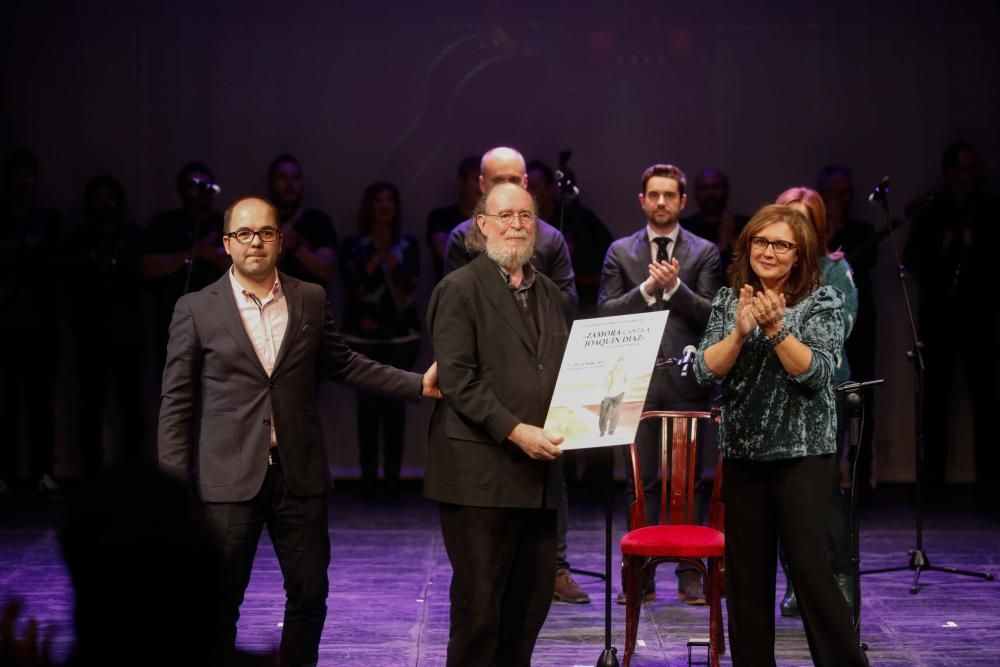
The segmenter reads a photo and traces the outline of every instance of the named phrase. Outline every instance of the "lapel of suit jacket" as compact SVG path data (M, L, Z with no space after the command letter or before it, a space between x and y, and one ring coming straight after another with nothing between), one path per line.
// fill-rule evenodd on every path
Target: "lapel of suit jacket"
M288 319L286 329L280 347L276 356L272 377L279 367L295 337L299 331L304 310L304 294L299 281L284 274L280 274L280 284L287 305Z
M686 262L689 252L689 245L686 238L687 233L684 229L679 227L675 247L673 253L672 258L676 259L682 270L686 267Z
M508 324L518 335L533 355L538 352L526 328L515 303L514 297L505 282L496 265L484 252L474 260L477 279L482 288L482 292L491 304Z
M225 327L239 348L252 362L254 367L266 376L266 371L262 365L248 335L237 305L236 299L231 282L229 268L221 278L208 288L214 292L218 301L218 306L217 310Z
M638 233L634 235L634 246L633 255L637 260L641 269L640 273L645 277L648 273L648 267L652 262L652 257L648 232L647 227L644 226Z

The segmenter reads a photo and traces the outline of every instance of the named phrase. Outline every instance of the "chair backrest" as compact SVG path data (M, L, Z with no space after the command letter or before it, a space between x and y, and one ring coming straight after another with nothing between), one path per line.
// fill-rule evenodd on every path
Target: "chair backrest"
M661 481L659 516L661 523L678 524L695 524L695 500L697 447L699 422L713 418L712 412L696 411L649 411L642 413L640 420L657 419L662 420L659 476ZM630 530L645 525L645 505L637 447L633 441L629 448L633 475L635 499L631 507ZM720 493L722 478L721 455L716 467L716 478L709 506L709 525L721 529L723 520Z

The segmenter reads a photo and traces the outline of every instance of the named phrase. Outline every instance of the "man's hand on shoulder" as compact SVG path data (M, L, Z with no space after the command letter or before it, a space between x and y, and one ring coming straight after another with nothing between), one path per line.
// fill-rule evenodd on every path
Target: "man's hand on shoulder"
M562 455L562 450L557 446L563 442L563 437L549 432L541 428L520 422L513 430L507 438L518 446L532 459L551 461Z
M442 398L442 394L438 385L438 379L437 362L435 361L422 376L422 386L421 397L438 399Z

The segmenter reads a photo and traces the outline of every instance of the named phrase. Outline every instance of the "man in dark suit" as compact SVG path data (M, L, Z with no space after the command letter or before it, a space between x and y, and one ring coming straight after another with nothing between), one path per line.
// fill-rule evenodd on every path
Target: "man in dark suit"
M424 493L430 499L439 501L443 539L453 570L447 664L451 667L474 665L529 665L534 645L551 603L555 569L556 508L561 486L560 436L542 430L568 335L557 286L529 263L535 238L535 208L529 193L519 185L503 184L492 189L479 203L466 244L477 258L444 278L432 293L428 314L444 400L437 404L431 419Z
M579 301L572 261L566 239L560 231L536 216L534 251L529 260L533 267L551 280L559 287L566 321L570 322L576 317ZM479 187L483 194L500 184L507 183L517 184L527 189L529 184L525 160L520 151L507 147L497 147L485 152L480 162ZM589 596L572 577L567 555L568 511L568 494L563 481L557 516L557 565L554 597L556 601L574 603L590 603ZM445 253L445 274L449 273L469 263L477 255L467 248L466 240L474 221L470 219L456 225L449 235Z
M172 321L163 380L158 436L160 468L183 479L189 479L195 440L197 444L198 490L209 529L223 552L223 603L219 661L223 663L235 643L236 623L262 528L266 524L281 566L287 598L280 651L284 665L315 665L326 612L330 553L325 495L329 487L328 469L317 416L316 389L318 374L371 391L414 400L436 393L434 367L422 376L376 363L350 350L337 331L320 286L300 281L275 270L282 244L275 207L258 198L237 201L225 214L223 243L234 264L221 279L177 301Z
M706 326L713 298L722 284L719 252L715 245L683 229L677 222L686 203L686 176L674 165L654 164L643 172L639 201L647 220L646 225L634 234L615 241L608 250L602 272L597 311L602 317L666 309L670 312L658 355L662 360L682 356L684 346L698 344ZM698 386L690 372L681 378L681 369L675 366L657 368L653 373L643 410L703 410L708 397L706 390ZM656 524L659 507L657 477L660 453L660 423L652 420L642 422L636 435L643 481L647 524ZM691 604L705 604L700 578L695 570L678 568L679 598ZM629 505L634 500L630 466L626 465L626 498ZM644 599L652 599L655 594L651 580L644 591Z

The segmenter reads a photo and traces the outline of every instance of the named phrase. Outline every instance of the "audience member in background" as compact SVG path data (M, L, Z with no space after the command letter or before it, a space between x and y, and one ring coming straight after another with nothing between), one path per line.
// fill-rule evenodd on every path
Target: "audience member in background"
M561 231L566 241L571 260L579 303L577 313L578 318L596 317L597 311L597 298L600 280L600 274L605 254L613 239L610 233L594 212L582 205L577 197L571 201L560 202L554 172L548 165L539 160L532 160L527 165L527 188L538 204L539 216Z
M68 290L71 312L72 331L76 344L76 361L79 386L79 441L84 472L87 477L98 476L105 464L103 449L104 417L113 392L121 425L121 463L140 465L145 457L143 420L142 381L143 354L142 279L141 271L142 233L138 227L125 222L126 200L123 186L111 176L101 176L88 183L84 195L84 223L69 235L66 245L65 281L79 288Z
M534 251L530 258L531 265L559 287L567 323L574 319L578 303L574 273L566 240L560 231L536 216ZM576 583L571 574L567 554L568 512L568 493L563 479L560 489L560 498L557 514L556 547L556 576L553 596L556 601L575 603L590 603L589 595ZM498 185L509 182L527 189L528 179L525 160L519 151L508 147L495 147L481 157L478 183L481 193L485 194ZM445 260L446 275L469 263L476 256L469 250L466 239L475 221L468 219L456 226L449 235Z
M214 210L214 177L210 168L202 162L192 162L183 166L177 175L176 188L182 204L181 208L159 214L153 218L146 230L141 267L144 279L148 282L153 298L152 333L156 373L161 372L165 358L169 326L175 303L182 295L201 289L220 277L230 261L223 249L221 239L223 217L221 212Z
M402 233L402 215L399 191L393 183L379 182L367 186L363 195L359 215L359 234L345 240L342 253L342 273L346 299L343 329L345 340L358 352L376 361L403 369L412 368L419 350L419 322L415 303L420 261L418 243L414 237ZM357 419L363 498L372 499L376 492L378 475L380 430L383 444L384 493L389 500L398 497L406 416L405 404L402 400L362 391L357 396Z
M972 414L977 503L986 511L1000 512L1000 455L995 418L998 405L997 386L998 313L1000 304L994 285L1000 236L1000 200L983 191L983 166L973 145L955 142L944 151L941 164L946 186L915 217L906 252L905 265L917 274L919 289L919 326L926 369L923 403L924 452L923 473L924 489L932 495L941 493L948 466L948 424L954 409L953 386L956 370L962 370Z
M666 164L653 164L642 173L638 202L645 218L643 228L611 244L604 262L598 306L600 315L607 316L644 313L659 310L670 310L657 359L673 359L681 356L685 346L697 343L707 323L713 297L722 285L719 252L713 244L692 233L678 223L686 202L686 176L677 166ZM685 373L677 366L662 366L654 369L643 410L705 410L710 392L696 383L693 374ZM646 512L645 525L658 524L659 495L658 474L660 460L661 420L645 420L640 423L635 438L639 457ZM678 566L676 570L678 598L688 604L706 604L699 572L688 566ZM621 448L626 462L626 508L634 501L634 486L627 448ZM643 586L643 601L655 599L655 582L652 577ZM623 591L618 599L619 604L626 604Z
M854 197L854 185L850 169L844 166L832 165L823 168L817 177L817 190L822 197L827 210L827 248L835 252L842 252L851 267L858 296L857 320L846 344L846 353L850 363L852 379L869 380L876 378L875 360L877 315L872 277L877 259L878 246L873 225L851 217L851 209ZM865 418L857 467L859 488L872 487L876 481L872 469L874 438L877 414L870 403Z
M594 213L580 203L578 196L560 196L553 169L538 159L527 163L527 188L537 203L540 217L561 231L565 239L572 263L576 289L579 300L577 318L597 317L597 300L601 269L605 254L613 239L609 231ZM570 451L564 461L564 471L567 481L576 481L579 464L585 466L583 476L588 485L597 492L604 490L612 473L614 462L614 450L610 448L593 448Z
M563 296L563 303L568 322L575 318L579 302L575 284L575 278L567 243L562 233L540 218L537 222L535 251L530 260L535 268L556 283ZM507 147L497 147L485 152L480 162L479 187L481 193L485 193L500 183L512 183L527 187L527 175L525 161L520 151ZM469 263L475 257L467 249L465 239L474 221L466 219L452 229L448 238L445 255L444 273L449 273Z
M851 268L840 252L830 253L826 245L827 233L826 223L827 217L823 200L816 191L802 186L783 191L776 200L777 204L786 205L803 214L815 233L819 251L819 269L823 284L838 289L843 298L842 315L843 328L842 339L845 343L851 334L857 316L858 299ZM854 578L857 574L851 560L849 498L842 487L845 466L847 417L842 394L836 395L836 430L837 455L831 470L829 526L829 553L831 565L838 584L849 605L853 607ZM781 604L781 613L786 616L798 616L799 610L796 595L783 550L780 555L786 578L787 588ZM852 377L846 349L843 347L834 354L833 385L836 386Z
M444 273L444 261L449 235L452 229L462 221L470 219L476 203L481 195L479 185L480 158L474 156L470 156L463 159L459 164L457 172L457 202L451 205L432 210L427 219L426 241L430 250L434 271L434 283L439 282Z
M338 242L333 222L324 211L303 207L303 173L299 161L291 154L281 154L273 160L268 169L268 185L271 202L278 211L282 235L282 253L278 266L279 270L298 279L319 284L326 288L333 273Z
M717 168L705 168L696 175L694 186L694 197L699 210L693 215L682 220L683 227L693 233L714 243L719 248L723 274L730 265L737 238L749 219L747 216L735 214L727 208L730 195L730 187L727 175Z
M62 216L56 211L40 206L38 202L39 162L29 151L14 151L3 162L3 199L0 203L0 347L0 392L2 396L0 423L0 496L13 492L18 481L19 425L23 414L30 448L28 467L30 486L43 492L54 491L57 486L52 478L53 464L53 400L59 348L56 305L59 239L62 227Z

